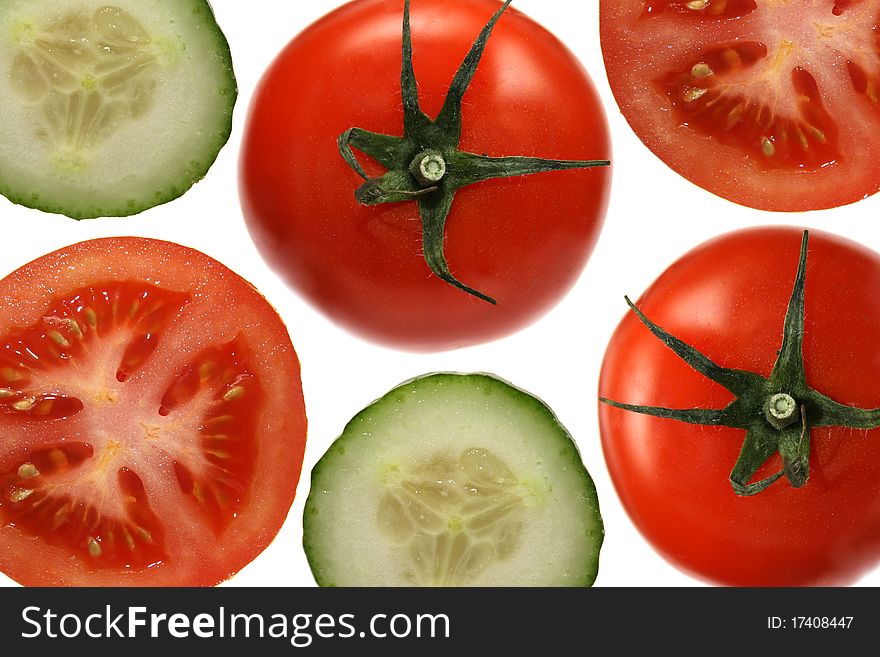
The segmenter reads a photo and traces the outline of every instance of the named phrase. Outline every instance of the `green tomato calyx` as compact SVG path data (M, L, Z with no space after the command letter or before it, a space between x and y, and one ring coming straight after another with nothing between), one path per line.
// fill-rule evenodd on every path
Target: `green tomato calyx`
M365 181L354 193L358 202L368 206L406 201L417 201L421 220L424 257L431 270L442 280L488 303L496 304L494 299L462 283L451 274L443 249L446 221L456 192L463 187L486 180L570 169L581 169L610 165L608 160L557 160L518 156L494 157L469 153L459 150L462 128L462 100L472 81L492 31L512 0L505 1L480 33L454 77L444 103L435 120L421 111L413 63L409 0L404 2L401 86L404 115L403 136L384 135L357 128L347 129L336 141L343 160ZM388 171L382 177L370 178L357 160L352 149L356 149L370 156Z
M733 393L736 399L723 409L676 409L628 404L600 397L601 402L627 411L699 425L731 427L746 430L744 444L728 480L738 495L747 496L760 493L784 475L795 489L805 485L809 479L810 434L813 427L842 427L858 429L871 429L880 426L880 409L863 409L838 403L810 387L806 379L803 355L804 320L805 315L804 298L809 232L804 230L798 268L784 323L782 343L776 362L769 377L746 371L721 367L694 348L668 333L649 319L626 297L627 303L643 324L661 341L697 372ZM751 481L761 466L778 451L782 459L783 468L766 479Z

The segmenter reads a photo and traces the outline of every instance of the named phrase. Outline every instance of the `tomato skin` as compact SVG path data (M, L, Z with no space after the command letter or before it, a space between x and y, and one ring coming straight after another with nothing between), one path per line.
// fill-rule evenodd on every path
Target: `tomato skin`
M727 7L729 15L716 17L687 9L684 1L647 3L640 0L600 0L600 27L602 50L611 89L625 119L647 148L679 174L702 188L734 202L753 208L774 211L803 211L836 207L861 200L880 191L880 174L874 163L880 153L880 109L873 89L880 81L880 71L873 44L880 17L880 5L875 0L853 3L813 0L796 3L714 2ZM656 83L675 71L690 70L707 51L742 42L759 43L768 48L766 59L730 82L734 90L742 88L745 102L766 108L765 117L806 119L810 112L797 108L793 71L803 69L816 79L823 109L830 115L836 134L827 136L835 156L822 166L772 168L773 157L761 154L761 128L753 125L755 132L746 150L724 143L737 128L725 125L722 115L711 132L704 131L680 112ZM649 5L670 7L649 16L644 11ZM806 152L794 149L804 156L823 146L814 141ZM783 151L782 142L797 142L790 133L787 139L774 142ZM871 80L871 92L860 77Z
M160 468L150 469L132 447L132 467L143 479L155 511L163 523L166 560L148 569L101 568L10 524L0 524L0 571L22 584L46 586L204 586L216 584L233 575L262 552L281 527L292 502L301 467L306 433L306 419L297 357L280 317L252 285L213 259L197 251L173 243L143 238L106 238L75 244L37 259L0 280L0 338L40 322L51 303L66 293L109 281L140 281L189 298L189 303L159 335L158 346L147 362L119 386L133 386L122 409L85 401L85 410L73 419L71 440L91 440L94 418L105 412L114 414L108 424L118 423L122 437L128 420L136 420L145 408L158 418L162 394L190 358L217 345L240 341L247 344L250 368L270 393L261 404L254 440L258 443L247 501L226 530L218 535L211 534L192 497L181 495L170 460L159 459ZM6 414L0 420L4 430L0 448L0 473L13 472L27 455L36 432L58 432L71 417L27 425ZM78 380L74 371L69 380Z
M357 0L327 15L300 34L282 51L262 79L252 103L242 149L240 185L243 208L252 236L268 263L315 305L349 330L381 343L418 351L449 349L496 339L526 326L558 302L578 278L599 234L607 200L608 168L543 174L479 183L458 192L446 228L446 258L455 277L498 300L497 307L479 301L433 276L422 258L421 227L415 202L362 208L353 196L361 181L340 158L335 139L350 126L397 136L403 133L400 80L402 2ZM610 150L605 117L592 84L573 54L542 28L511 8L497 24L465 100L461 150L492 155L525 155L563 159L605 159ZM500 5L492 0L453 0L442 3L417 0L412 3L414 64L423 111L435 117L458 67L480 30ZM367 166L369 175L379 175L381 168Z
M624 507L647 540L672 563L696 576L722 584L758 586L837 585L851 582L880 560L880 430L813 428L810 478L803 488L793 489L784 478L753 497L737 497L728 480L745 436L744 430L690 425L632 413L600 404L599 415L603 447L609 470ZM800 232L791 228L759 228L728 234L692 250L662 274L636 304L657 324L724 366L769 375L781 343L783 322L797 266ZM811 232L806 278L805 367L809 386L843 403L868 408L880 406L880 368L869 350L880 340L880 255L828 233ZM730 393L693 371L649 332L632 313L627 315L615 331L606 353L599 384L600 396L619 401L677 408L721 408L733 399ZM757 473L756 480L780 469L776 456Z

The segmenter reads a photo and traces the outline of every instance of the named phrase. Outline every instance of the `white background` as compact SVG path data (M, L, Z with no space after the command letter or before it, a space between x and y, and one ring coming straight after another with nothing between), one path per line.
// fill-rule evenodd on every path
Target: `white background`
M232 137L206 178L180 199L130 218L78 222L18 207L0 197L0 276L48 252L85 239L115 235L136 235L170 240L199 249L231 267L257 287L281 313L300 356L310 428L302 479L289 518L276 540L259 558L229 581L228 585L283 586L315 586L301 547L301 519L311 469L349 419L364 406L407 378L437 370L493 372L544 399L574 436L597 486L606 532L597 586L684 586L701 584L663 561L641 537L620 506L603 461L596 419L596 388L602 356L608 339L625 310L623 294L638 296L666 266L695 245L724 232L753 225L786 224L824 229L844 235L880 251L880 196L843 208L807 214L773 215L741 207L702 191L671 171L640 143L619 113L608 86L600 53L597 0L515 0L514 6L545 26L571 48L589 71L604 101L611 129L614 166L613 188L605 228L587 269L569 296L541 321L512 337L475 348L430 355L400 353L363 342L331 324L282 283L264 264L251 243L240 213L236 188L238 149L252 92L264 69L289 39L318 17L343 3L338 0L212 0L217 18L230 43L240 91ZM860 584L880 585L880 569L863 578ZM0 584L13 584L0 574Z

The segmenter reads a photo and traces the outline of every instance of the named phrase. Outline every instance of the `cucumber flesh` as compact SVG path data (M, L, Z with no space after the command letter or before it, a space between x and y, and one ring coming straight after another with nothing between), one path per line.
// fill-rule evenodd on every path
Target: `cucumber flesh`
M0 192L16 203L77 218L129 215L178 197L203 177L228 139L237 92L229 48L206 0L9 0L0 7L0 165Z
M432 374L401 385L357 415L314 468L304 516L304 547L317 582L323 586L588 586L596 579L603 529L594 485L569 434L542 401L490 375Z

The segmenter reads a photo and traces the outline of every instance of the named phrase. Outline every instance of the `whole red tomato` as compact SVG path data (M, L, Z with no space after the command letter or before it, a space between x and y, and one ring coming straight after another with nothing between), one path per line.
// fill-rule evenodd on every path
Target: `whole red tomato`
M693 425L601 404L600 425L608 467L623 504L642 533L668 560L700 577L727 584L748 585L840 584L851 581L880 560L880 430L866 428L877 425L877 411L861 413L855 408L876 409L880 404L880 371L874 348L880 341L880 256L856 244L827 234L811 233L805 271L803 320L800 327L787 311L797 269L800 232L790 228L761 228L734 233L712 240L685 255L657 279L635 306L656 325L697 350L723 368L770 377L778 357L803 336L803 374L809 387L844 406L835 406L841 413L859 415L861 429L821 425L838 424L810 399L798 399L804 416L788 428L796 448L807 450L809 474L798 468L749 497L732 485L746 435L744 428ZM611 339L601 374L600 395L618 402L676 409L724 409L736 396L690 367L631 313L622 322ZM760 481L783 470L777 453L750 477ZM742 423L760 428L763 418L760 410ZM783 347L783 324L788 337Z
M363 207L353 194L362 181L340 155L337 139L352 127L388 135L402 135L404 118L401 78L403 1L356 0L327 15L296 37L271 65L255 93L244 138L240 182L243 207L251 233L266 260L295 288L339 323L372 340L413 350L438 350L477 343L506 335L530 323L558 302L578 277L597 239L607 201L608 168L596 168L490 180L464 187L456 195L445 225L445 255L452 276L485 296L479 299L433 274L426 261L420 210L414 201ZM578 61L556 38L512 8L499 18L463 100L460 150L490 156L525 156L577 160L608 158L609 144L604 115L596 92ZM437 118L457 71L478 35L501 6L496 0L413 1L410 28L420 109L429 117ZM381 176L386 169L371 160L363 164L368 176Z

